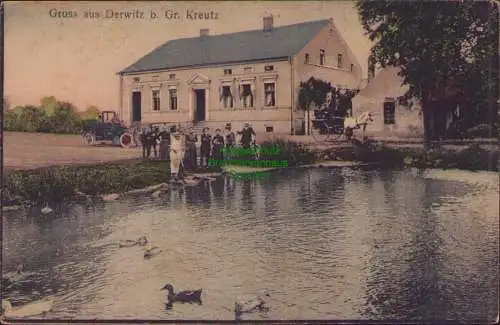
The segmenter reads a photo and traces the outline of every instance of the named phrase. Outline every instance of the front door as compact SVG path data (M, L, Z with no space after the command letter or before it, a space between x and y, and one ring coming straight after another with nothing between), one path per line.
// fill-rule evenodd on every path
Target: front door
M132 122L140 122L141 120L141 114L142 116L141 107L142 97L140 91L136 91L132 92Z
M206 110L205 93L205 89L198 89L196 90L195 91L195 95L196 101L195 99L196 104L195 115L195 122L204 121L206 117Z

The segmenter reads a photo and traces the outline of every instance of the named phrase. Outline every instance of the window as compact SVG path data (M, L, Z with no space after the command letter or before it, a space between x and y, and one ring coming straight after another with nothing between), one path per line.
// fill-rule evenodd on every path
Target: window
M174 80L176 76L175 74L169 74L169 80Z
M310 57L308 53L305 54L304 62L305 64L309 64L310 62Z
M140 80L140 78L138 77L134 77L133 80L135 82L139 82Z
M224 69L224 75L232 75L232 69Z
M320 51L320 65L324 65L325 63L325 52L322 48Z
M231 87L229 86L223 86L221 89L221 97L220 99L224 108L233 108L233 96L231 92Z
M242 103L244 108L253 107L253 99L252 88L250 84L243 84L241 87L241 93Z
M158 90L152 90L152 102L153 106L152 107L153 111L160 111L160 91Z
M352 73L354 69L354 65L352 63L350 66L350 70Z
M338 54L337 59L337 67L339 68L343 68L343 56L342 54Z
M244 72L251 72L252 71L252 67L245 67L244 70Z
M272 65L268 65L266 66L265 67L265 71L267 72L274 71L274 66Z
M266 132L270 133L271 131L271 134L274 130L273 126L266 126Z
M173 88L174 89L169 89L169 93L170 107L171 110L177 110L177 89Z
M384 124L388 125L392 125L395 124L395 102L393 101L387 101L385 102L384 103L384 111L383 109L384 115Z
M275 83L266 83L264 84L265 92L265 106L268 107L274 107L275 105Z

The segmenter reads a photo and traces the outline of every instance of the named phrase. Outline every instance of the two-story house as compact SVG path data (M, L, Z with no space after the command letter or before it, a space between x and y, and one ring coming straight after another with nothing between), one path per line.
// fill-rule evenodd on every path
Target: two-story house
M307 22L277 27L273 26L273 17L264 17L262 29L210 36L208 30L203 29L197 37L172 40L159 47L119 73L120 78L121 116L125 121L135 123L193 123L204 126L221 127L229 121L237 128L250 121L257 132L273 131L277 133L295 133L303 126L304 112L297 109L297 99L300 82L313 77L330 82L334 86L352 89L359 87L362 77L361 67L335 26L332 19Z

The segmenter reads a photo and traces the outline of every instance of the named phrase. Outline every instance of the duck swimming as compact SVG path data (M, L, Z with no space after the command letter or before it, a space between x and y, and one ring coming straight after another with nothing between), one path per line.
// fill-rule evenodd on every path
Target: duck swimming
M52 213L53 211L53 209L48 206L48 204L43 208L41 210L42 214L46 215Z
M144 252L144 258L148 259L153 257L157 255L163 251L158 247L156 246L153 247L149 248Z
M166 284L161 290L167 290L167 301L166 306L171 307L173 302L190 302L188 303L196 302L201 304L201 299L202 289L194 290L186 290L175 293L174 288L171 284Z
M148 244L148 241L146 236L144 236L140 237L137 241L137 244L140 246L144 246Z
M6 273L2 279L2 287L5 288L9 286L23 278L24 274L24 268L23 264L19 264L14 272L10 272Z
M145 236L143 236L136 240L123 240L118 244L120 248L128 247L132 247L137 245L141 246L145 246L148 242L147 237Z
M1 305L1 313L2 317L26 317L39 315L43 314L52 310L53 306L53 299L44 299L37 301L32 302L25 305L19 306L17 307L13 307L8 299L3 299Z
M250 313L256 311L264 311L268 308L266 306L267 301L266 303L267 298L270 298L270 295L266 293L264 296L258 296L252 297L248 299L243 300L239 299L235 302L235 314L238 316L244 313Z

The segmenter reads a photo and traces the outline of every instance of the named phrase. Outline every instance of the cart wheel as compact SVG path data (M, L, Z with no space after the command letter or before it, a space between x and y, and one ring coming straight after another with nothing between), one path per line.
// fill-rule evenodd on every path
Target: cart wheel
M96 138L94 133L88 132L83 135L84 143L88 145L95 145L96 141Z
M133 142L133 138L131 134L127 132L124 132L120 137L120 144L122 147L123 148L129 148L132 146Z
M339 141L342 137L344 134L344 129L342 128L337 127L337 128L330 130L332 131L329 139L332 141Z
M331 134L332 132L333 134L333 129L330 128L326 122L322 122L319 126L321 127L319 128L311 128L311 133L315 141L320 142L324 142L328 140Z

